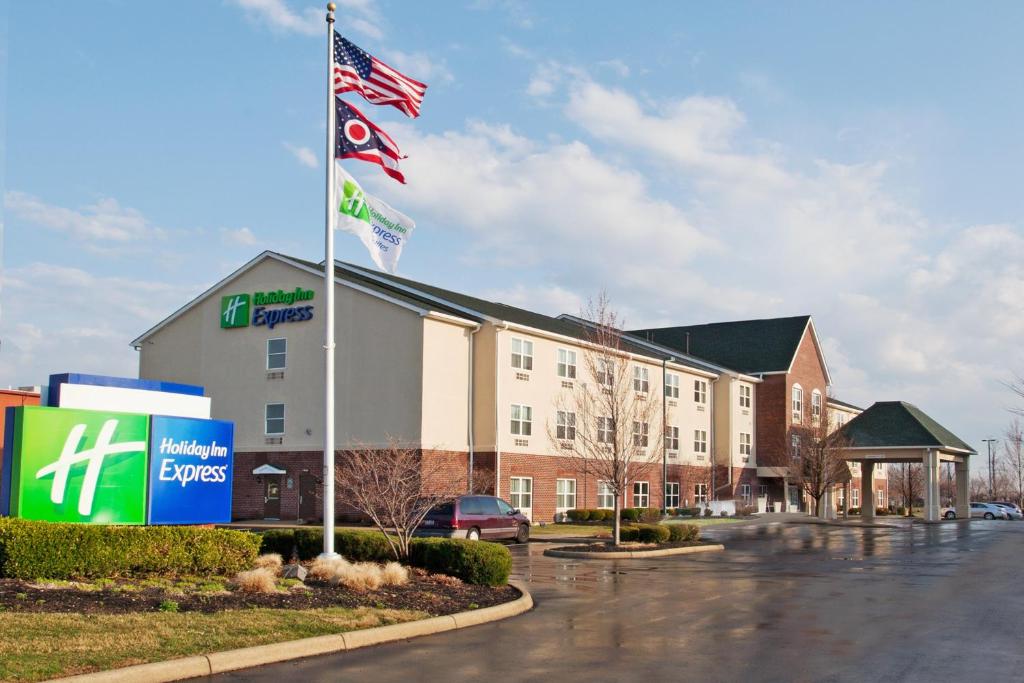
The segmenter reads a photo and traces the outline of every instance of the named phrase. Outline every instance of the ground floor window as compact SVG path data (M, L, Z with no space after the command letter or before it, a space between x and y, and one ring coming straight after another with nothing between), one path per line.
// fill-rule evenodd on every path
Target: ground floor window
M677 482L667 482L665 490L665 508L675 508L679 507L680 495L680 484Z
M884 490L877 490L877 507L885 507L885 494Z
M836 495L837 505L838 509L845 509L845 486L836 488Z
M511 505L515 508L520 509L532 509L532 478L526 477L511 477L509 493Z
M703 483L699 483L694 485L694 498L695 504L700 505L707 503L707 485Z
M598 508L605 509L613 509L615 498L611 485L607 482L598 482L598 492L597 496Z
M638 508L644 508L649 507L649 482L645 481L639 481L633 483L633 507Z
M560 510L576 509L576 479L556 479L556 507Z
M740 497L746 504L750 504L751 500L751 485L747 484L740 484Z
M851 492L851 507L859 507L859 494L860 492L858 488L853 488Z
M764 484L760 484L759 487L759 496L763 497L767 497L768 491L768 485Z

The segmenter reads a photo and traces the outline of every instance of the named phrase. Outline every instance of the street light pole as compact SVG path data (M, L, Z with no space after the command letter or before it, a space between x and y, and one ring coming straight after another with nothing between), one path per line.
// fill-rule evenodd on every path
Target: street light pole
M992 444L998 440L995 439L983 439L983 442L987 442L988 454L989 484L989 499L990 501L994 499L994 492L995 484L994 473L995 467Z

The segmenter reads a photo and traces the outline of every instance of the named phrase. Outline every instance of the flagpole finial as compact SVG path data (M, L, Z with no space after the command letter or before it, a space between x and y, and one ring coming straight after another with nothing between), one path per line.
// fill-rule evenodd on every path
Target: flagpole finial
M333 12L336 10L336 6L334 2L330 2L327 4L327 8L328 12Z

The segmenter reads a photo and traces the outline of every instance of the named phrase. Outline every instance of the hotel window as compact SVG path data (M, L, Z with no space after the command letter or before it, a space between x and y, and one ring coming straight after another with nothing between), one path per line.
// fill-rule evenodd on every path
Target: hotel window
M635 366L633 373L633 388L635 392L648 393L649 391L649 375L648 368L637 366Z
M699 483L694 485L694 498L695 504L700 505L707 503L707 484Z
M836 495L837 507L841 510L845 509L845 486L839 486L836 490Z
M679 375L673 374L666 374L665 395L668 398L678 399L680 391L679 393L680 380Z
M812 391L812 397L811 410L812 422L815 426L820 423L822 404L822 393L816 389Z
M694 401L699 404L705 404L707 400L707 382L703 380L694 380Z
M528 406L516 404L511 404L511 434L519 436L530 436L532 433L532 408Z
M665 431L665 446L667 450L674 451L679 451L679 426L666 426Z
M571 441L575 440L576 430L576 413L569 411L557 411L556 418L556 439Z
M748 506L751 502L751 485L747 484L740 484L740 497Z
M607 482L598 482L597 504L599 509L610 509L614 508L615 498L611 485Z
M749 386L741 385L739 388L739 404L741 408L751 408L751 402L752 388Z
M792 392L792 399L791 403L792 411L792 423L802 423L803 407L803 389L798 385L794 385Z
M286 368L286 362L287 340L284 338L267 339L267 353L266 370L278 370Z
M885 495L883 490L880 489L876 491L877 497L877 507L881 508L885 506Z
M649 444L649 423L637 421L633 421L633 432L632 430L633 445L646 448Z
M576 509L576 479L556 479L556 508L560 510Z
M853 487L851 490L851 507L859 507L859 488Z
M577 356L575 351L564 349L558 349L557 376L567 379L575 379L577 375L577 368L576 364L577 360Z
M532 370L533 364L533 342L517 338L511 338L511 363L513 368L524 370Z
M265 435L283 435L285 432L285 403L271 403L265 405Z
M665 508L675 508L679 507L680 499L680 486L679 482L667 482L665 490Z
M599 358L597 361L597 383L602 386L609 387L613 386L614 382L614 362L609 359Z
M801 448L801 440L800 436L794 434L791 438L791 446L792 454L793 458L798 459L800 458Z
M528 510L532 508L532 478L528 477L510 477L509 502L514 509L526 509Z
M597 439L598 443L607 444L612 444L614 441L614 433L615 429L613 419L609 417L599 417L597 424Z
M765 484L760 484L759 487L759 496L762 497L766 497L768 492L768 486Z
M649 507L649 482L645 481L638 481L633 483L633 493L632 502L634 508L645 508Z
M751 455L752 443L752 435L748 433L741 433L739 435L739 450L741 455Z
M694 435L694 451L699 454L707 452L707 434L706 430L695 430Z

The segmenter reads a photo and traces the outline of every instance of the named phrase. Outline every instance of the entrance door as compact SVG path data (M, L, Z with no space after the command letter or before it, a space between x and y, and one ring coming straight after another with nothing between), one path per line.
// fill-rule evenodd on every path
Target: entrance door
M299 512L298 517L305 521L314 519L316 516L316 477L310 474L300 474L299 479Z
M265 489L264 504L264 519L280 519L281 513L281 487L282 475L264 475L264 485Z

